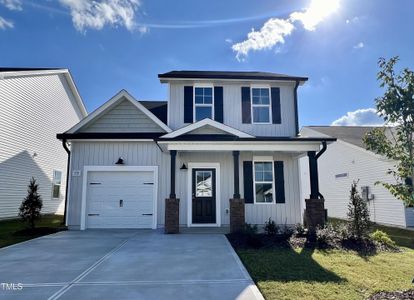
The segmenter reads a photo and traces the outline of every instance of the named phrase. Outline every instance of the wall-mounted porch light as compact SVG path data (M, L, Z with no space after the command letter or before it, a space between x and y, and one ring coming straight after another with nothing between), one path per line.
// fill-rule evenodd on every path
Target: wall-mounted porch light
M180 170L186 171L188 169L186 165L185 164L184 162L180 168Z
M121 157L120 156L115 164L118 165L124 165L124 159Z

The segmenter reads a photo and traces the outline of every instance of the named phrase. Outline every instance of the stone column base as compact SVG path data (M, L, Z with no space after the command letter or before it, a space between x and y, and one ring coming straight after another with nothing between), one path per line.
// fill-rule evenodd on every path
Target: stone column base
M308 229L311 232L315 232L316 228L316 227L325 225L325 218L324 199L305 199L306 207L305 211L304 220L305 225Z
M245 204L244 199L234 198L233 198L229 200L230 204L230 232L233 233L242 231L244 227L245 221Z
M179 233L179 201L181 201L177 198L168 198L166 199L165 200L165 233L170 234L174 234Z

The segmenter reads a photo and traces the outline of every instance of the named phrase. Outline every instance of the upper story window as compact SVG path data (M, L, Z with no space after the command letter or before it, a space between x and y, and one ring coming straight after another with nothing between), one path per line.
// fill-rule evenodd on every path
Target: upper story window
M273 203L273 196L274 186L273 179L273 161L268 161L263 160L259 161L254 161L254 189L255 193L254 194L255 203Z
M214 100L213 92L213 88L211 87L195 87L194 90L194 122L196 122L206 118L214 119L214 111L213 98Z
M252 107L251 109L252 113L252 120L254 124L270 124L272 119L271 116L271 109L270 92L270 88L254 88L254 86L251 90L252 95L252 99L251 103Z

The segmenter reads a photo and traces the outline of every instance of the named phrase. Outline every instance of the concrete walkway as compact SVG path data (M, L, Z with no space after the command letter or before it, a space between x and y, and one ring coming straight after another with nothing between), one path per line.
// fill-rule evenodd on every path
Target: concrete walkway
M97 299L101 300L112 299L264 299L223 234L190 234L166 235L156 231L116 230L63 231L62 232L0 249L0 299ZM10 290L12 282L16 290ZM20 282L23 288L18 287Z

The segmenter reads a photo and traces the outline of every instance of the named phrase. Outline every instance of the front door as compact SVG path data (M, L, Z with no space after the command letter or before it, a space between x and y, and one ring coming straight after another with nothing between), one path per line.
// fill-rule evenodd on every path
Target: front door
M201 224L216 223L216 170L209 168L198 168L192 170L192 223L195 224L199 223Z

